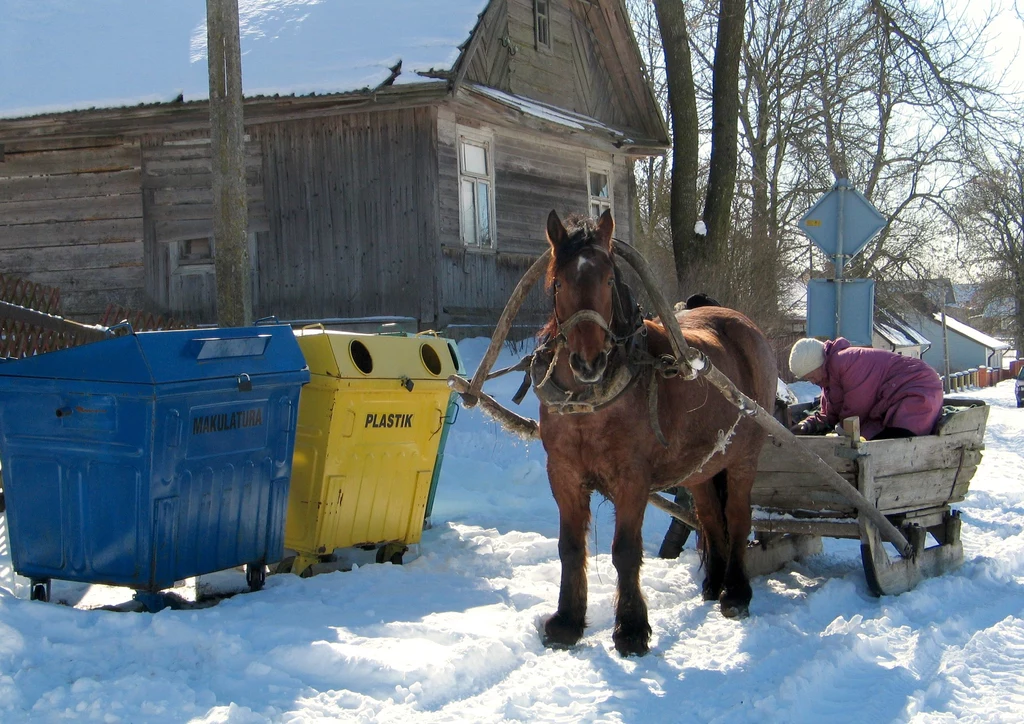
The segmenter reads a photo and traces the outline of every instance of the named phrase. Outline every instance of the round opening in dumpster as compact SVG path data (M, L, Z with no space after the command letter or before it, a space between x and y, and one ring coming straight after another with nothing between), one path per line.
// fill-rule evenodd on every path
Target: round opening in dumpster
M436 376L440 374L442 367L440 359L435 350L428 344L422 344L420 350L421 359L424 365L431 374Z
M371 373L373 369L373 359L367 347L361 342L357 340L353 340L350 344L350 354L353 362L359 371L365 374Z

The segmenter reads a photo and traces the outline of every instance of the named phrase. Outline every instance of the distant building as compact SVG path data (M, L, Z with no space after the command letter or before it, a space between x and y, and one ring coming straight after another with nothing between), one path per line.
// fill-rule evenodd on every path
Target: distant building
M920 359L931 346L930 340L914 328L900 316L881 308L876 308L873 325L872 347L891 351L901 355Z
M914 313L908 316L908 321L916 331L932 340L931 346L922 354L922 358L942 374L945 370L946 350L946 340L949 348L949 371L953 373L980 367L1002 368L1003 354L1010 348L1009 344L986 334L947 315L945 321L946 331L944 336L941 311L934 313Z

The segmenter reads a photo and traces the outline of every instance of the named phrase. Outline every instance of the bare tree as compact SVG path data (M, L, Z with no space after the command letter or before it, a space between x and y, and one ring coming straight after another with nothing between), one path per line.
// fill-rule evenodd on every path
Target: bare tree
M997 151L993 160L984 159L978 166L976 172L960 192L957 205L960 252L981 270L989 282L989 294L1012 299L1014 339L1017 351L1024 349L1024 144L1017 142Z

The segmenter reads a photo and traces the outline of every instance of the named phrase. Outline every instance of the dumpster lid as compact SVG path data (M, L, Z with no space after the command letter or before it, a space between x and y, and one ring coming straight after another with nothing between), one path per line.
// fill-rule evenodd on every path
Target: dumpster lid
M252 327L220 328L140 332L9 362L0 367L1 376L125 383L153 384L234 377L244 373L252 377L265 374L306 371L306 363L289 325L260 325Z
M456 346L445 338L430 334L407 335L367 334L310 328L295 331L312 374L351 379L381 379L446 380L449 375L463 372L461 360Z

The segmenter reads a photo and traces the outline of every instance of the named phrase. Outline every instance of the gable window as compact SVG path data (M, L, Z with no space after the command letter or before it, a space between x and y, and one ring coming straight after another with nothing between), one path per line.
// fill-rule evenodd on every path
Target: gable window
M550 0L534 0L535 41L537 49L542 50L551 51L552 47L550 31Z
M482 248L494 247L493 183L494 175L493 165L492 140L488 134L467 129L459 129L458 137L460 196L460 233L464 245Z
M610 165L598 163L592 161L588 163L587 174L588 193L589 201L588 206L590 215L594 218L598 217L606 210L613 211L611 184L611 169Z

